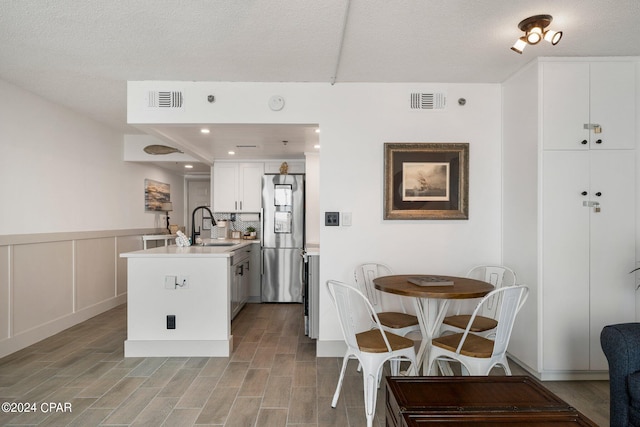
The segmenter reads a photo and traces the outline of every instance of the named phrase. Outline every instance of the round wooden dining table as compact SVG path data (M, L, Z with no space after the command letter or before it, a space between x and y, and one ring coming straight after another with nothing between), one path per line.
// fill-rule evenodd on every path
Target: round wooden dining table
M423 371L427 368L426 364L428 360L427 356L431 343L432 338L438 333L449 306L451 300L480 298L494 290L494 286L484 281L463 277L436 275L414 274L382 276L373 280L375 288L381 291L412 298L422 334L422 340L417 355L418 366L423 365ZM419 286L408 280L422 277L426 277L451 283L443 286L431 284L427 286Z

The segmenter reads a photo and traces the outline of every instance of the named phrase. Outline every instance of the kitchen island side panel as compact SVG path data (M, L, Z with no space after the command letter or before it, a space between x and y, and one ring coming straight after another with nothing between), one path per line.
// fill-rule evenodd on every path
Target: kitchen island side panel
M128 262L128 336L125 345L125 357L176 357L180 356L223 357L229 356L232 348L232 338L230 332L230 322L229 257L178 257L174 258L158 257L129 257ZM183 287L178 286L174 289L166 289L166 277L171 281L174 275L179 282L183 277L187 277L187 285ZM167 329L167 318L175 315L175 329Z

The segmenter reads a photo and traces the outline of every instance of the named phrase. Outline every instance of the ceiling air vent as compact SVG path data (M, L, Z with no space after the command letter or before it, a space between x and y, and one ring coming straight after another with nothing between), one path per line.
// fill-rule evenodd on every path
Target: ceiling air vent
M444 109L446 105L446 97L444 93L411 93L410 98L410 110L435 110Z
M184 100L183 95L181 91L149 91L147 98L147 107L152 109L161 108L175 108L182 109L184 105Z

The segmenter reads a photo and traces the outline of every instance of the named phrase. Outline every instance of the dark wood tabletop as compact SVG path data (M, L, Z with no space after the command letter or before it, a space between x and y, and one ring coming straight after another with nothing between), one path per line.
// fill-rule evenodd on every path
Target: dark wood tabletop
M436 275L440 278L452 281L454 285L440 286L419 286L409 282L407 279L418 276L422 276L425 274L409 274L407 275L394 275L377 277L373 280L375 288L381 291L404 296L423 298L450 299L458 299L479 298L494 290L494 286L486 282L469 278L461 277Z

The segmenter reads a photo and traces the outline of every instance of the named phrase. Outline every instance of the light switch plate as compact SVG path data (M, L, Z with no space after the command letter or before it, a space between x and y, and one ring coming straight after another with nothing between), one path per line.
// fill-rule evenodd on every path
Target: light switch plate
M351 226L352 224L352 213L350 212L343 212L341 215L342 218L341 219L342 226Z

